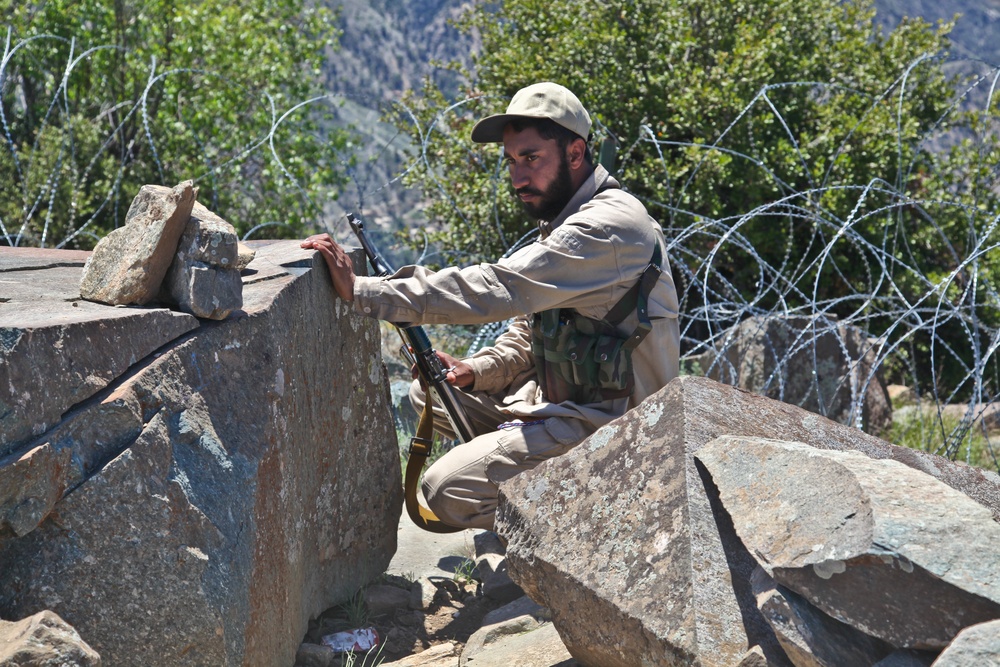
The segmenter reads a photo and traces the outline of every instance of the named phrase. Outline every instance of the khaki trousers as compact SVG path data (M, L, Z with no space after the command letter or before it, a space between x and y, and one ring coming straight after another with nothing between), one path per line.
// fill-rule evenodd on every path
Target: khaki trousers
M514 418L501 412L503 395L456 391L457 395L465 407L477 436L469 442L457 446L442 456L425 472L421 488L428 507L444 522L457 527L493 530L500 483L549 459L560 455L571 449L597 429L580 419L553 417L520 425L507 425ZM456 439L443 407L434 404L435 430L452 439ZM410 388L410 400L418 413L422 411L426 400L425 393L417 380Z

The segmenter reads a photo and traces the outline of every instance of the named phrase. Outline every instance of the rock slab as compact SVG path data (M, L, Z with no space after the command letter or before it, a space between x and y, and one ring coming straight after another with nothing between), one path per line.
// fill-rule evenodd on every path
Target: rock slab
M297 241L258 245L256 258L247 269L243 311L224 321L208 323L158 348L30 442L17 446L8 459L26 466L34 456L68 454L72 482L39 524L24 535L0 534L0 618L21 618L49 608L73 625L109 665L291 665L310 619L342 600L386 568L393 554L402 503L397 444L389 408L377 323L357 316L335 297L326 268L316 253L299 249ZM78 268L61 284L65 298L74 297L82 271ZM115 352L94 338L95 352Z
M82 269L90 253L77 251L21 249L13 248L0 251L0 285L3 297L0 301L0 459L18 452L61 420L63 415L104 389L160 347L197 328L198 320L190 315L161 308L112 307L80 299L76 293Z
M986 508L929 475L892 460L873 460L860 453L822 450L800 443L726 435L707 444L695 456L706 466L743 543L778 583L791 589L830 616L898 648L935 649L945 648L963 627L1000 617L1000 527Z
M418 654L412 655L393 662L381 663L381 667L455 667L461 647L453 642L446 642L432 647Z
M554 625L545 623L533 629L517 631L511 626L507 628L511 632L497 634L492 640L481 647L471 656L467 656L463 651L461 665L480 667L578 667L579 665L567 651Z
M49 666L86 667L99 667L102 663L100 655L89 646L72 627L51 611L43 611L17 622L0 621L0 664L9 667L45 667Z
M857 450L874 459L893 459L926 473L974 498L996 517L1000 514L1000 479L997 475L890 444L800 408L703 378L688 376L678 378L618 420L602 428L570 452L502 483L496 531L508 539L507 560L512 578L535 600L551 609L553 620L571 654L582 663L610 667L644 664L730 667L748 658L758 646L771 666L790 665L772 630L758 610L749 579L758 564L737 535L708 472L693 456L701 447L723 434L800 440L830 450Z
M176 305L183 311L201 318L223 320L232 312L242 307L242 282L239 269L240 251L237 235L233 226L196 201L178 244L176 254L165 277L163 288L167 301Z
M571 655L582 664L615 667L642 665L737 665L754 644L767 644L771 655L782 655L772 631L756 610L747 585L748 619L741 610L713 512L685 440L684 410L660 393L596 433L572 451L502 484L496 531L508 539L507 560L511 576L530 597L551 610L553 621ZM747 581L753 560L744 559ZM753 639L748 638L746 627L752 627Z
M751 580L759 609L773 629L786 654L796 667L823 667L837 665L872 665L893 652L891 646L859 631L848 625L828 616L791 591L779 585L759 567L754 573Z
M484 618L480 629L471 635L463 648L458 667L468 667L481 664L482 655L490 650L491 646L514 636L538 630L551 621L549 612L526 596L522 597L488 613ZM568 658L568 654L560 643L561 652L557 656L563 654Z

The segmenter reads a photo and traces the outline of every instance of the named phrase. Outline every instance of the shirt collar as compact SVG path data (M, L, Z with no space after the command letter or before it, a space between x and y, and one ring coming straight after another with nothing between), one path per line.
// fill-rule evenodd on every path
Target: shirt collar
M619 188L620 184L616 181L602 165L598 164L559 214L551 221L538 220L538 226L542 238L546 237L562 224L568 217L579 211L582 206L593 198L599 190L609 188Z

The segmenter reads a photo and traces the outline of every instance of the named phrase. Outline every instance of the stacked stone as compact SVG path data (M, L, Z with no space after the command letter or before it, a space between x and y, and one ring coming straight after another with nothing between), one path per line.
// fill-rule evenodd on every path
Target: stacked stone
M175 304L183 311L205 319L222 320L235 310L242 308L242 283L240 275L238 241L234 227L196 201L178 244L177 251L165 278L161 291L167 302Z
M173 188L154 185L144 185L130 207L124 226L113 231L100 241L86 265L80 287L81 298L110 305L144 305L158 299L198 318L221 320L242 307L242 284L240 272L253 257L242 253L234 227L196 201L197 190L191 181L186 181Z

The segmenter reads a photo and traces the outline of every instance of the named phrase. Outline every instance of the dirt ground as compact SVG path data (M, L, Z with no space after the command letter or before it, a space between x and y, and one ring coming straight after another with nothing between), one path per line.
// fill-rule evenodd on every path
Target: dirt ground
M349 602L329 610L311 623L305 642L320 644L324 635L364 627L375 627L382 647L367 662L357 659L351 664L346 658L342 664L365 665L387 663L422 652L435 645L450 642L464 644L481 625L483 617L502 604L482 595L481 586L478 581L457 577L453 579L439 579L434 582L437 589L431 606L424 610L415 610L402 606L379 616L371 616L364 606L362 594ZM399 577L389 576L386 582L408 590L409 582Z

